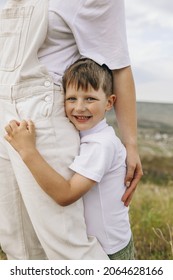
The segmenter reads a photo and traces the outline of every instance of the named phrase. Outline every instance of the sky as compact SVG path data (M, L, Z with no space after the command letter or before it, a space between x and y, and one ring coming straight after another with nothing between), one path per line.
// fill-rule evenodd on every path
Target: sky
M0 0L0 7L2 8L4 5L6 1L7 0Z
M136 95L137 101L143 101L167 103L173 103L173 0L125 0L127 36L132 68L136 87Z

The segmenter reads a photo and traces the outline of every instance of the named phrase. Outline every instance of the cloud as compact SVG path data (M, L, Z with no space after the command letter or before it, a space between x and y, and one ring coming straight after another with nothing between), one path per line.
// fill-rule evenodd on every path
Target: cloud
M164 93L165 99L168 98L169 102L173 102L173 51L173 19L172 15L173 9L173 0L154 0L150 1L138 0L125 0L126 10L127 32L128 42L132 65L134 69L134 75L137 86L137 99L144 98L144 97L149 100L152 98L156 98L156 102L158 100L157 95L163 95L163 89L165 88L167 92Z

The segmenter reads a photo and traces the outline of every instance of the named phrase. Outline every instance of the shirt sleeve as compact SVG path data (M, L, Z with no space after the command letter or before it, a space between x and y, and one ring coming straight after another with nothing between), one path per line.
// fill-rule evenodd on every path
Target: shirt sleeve
M70 169L83 176L97 182L100 182L102 178L105 174L111 167L114 156L115 151L114 150L114 144L112 143L104 143L93 142L89 143L85 143L81 144L80 148L80 152L79 156L76 156L74 162L70 165Z
M78 11L71 27L73 33L80 53L83 56L88 57L94 60L100 64L106 64L111 69L118 69L130 65L129 52L128 54L127 38L126 34L125 17L124 0L86 0L83 5Z

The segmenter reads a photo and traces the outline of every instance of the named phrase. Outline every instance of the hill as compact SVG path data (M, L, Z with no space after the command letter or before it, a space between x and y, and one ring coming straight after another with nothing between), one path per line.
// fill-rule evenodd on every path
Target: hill
M154 183L158 185L168 184L173 181L173 174L172 170L173 162L173 104L165 104L142 102L138 102L137 105L138 131L138 141L139 151L142 162L144 174L142 181ZM113 110L107 115L108 122L114 127L116 132L118 132Z
M137 102L137 110L138 120L139 126L142 122L146 122L145 121L150 123L150 126L156 126L153 124L159 123L166 126L167 127L173 127L173 104L156 103L142 102Z
M153 134L153 132L164 133L171 135L173 134L173 104L157 103L141 102L137 102L137 112L138 126L139 130L143 129L147 129L151 131ZM116 128L116 124L114 115L114 111L113 110L107 114L107 116L108 122Z

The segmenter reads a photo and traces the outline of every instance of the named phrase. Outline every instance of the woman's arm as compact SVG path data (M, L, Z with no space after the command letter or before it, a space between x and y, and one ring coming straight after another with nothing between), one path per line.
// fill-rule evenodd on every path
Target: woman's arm
M67 181L48 164L44 159L36 148L35 141L35 127L32 121L28 121L30 122L22 121L20 124L15 121L11 121L5 128L7 134L5 138L13 147L17 151L37 182L43 190L59 204L62 206L66 206L74 202L84 195L88 190L96 184L96 182L85 177L79 174L75 173L71 180Z
M131 200L138 183L143 174L137 146L137 123L136 108L136 104L135 87L131 68L130 66L117 70L113 70L114 84L114 93L117 97L115 105L116 116L121 137L122 141L126 147L127 153L127 171L125 179L125 183L127 187L126 191L122 198L122 199L126 206L128 206Z

